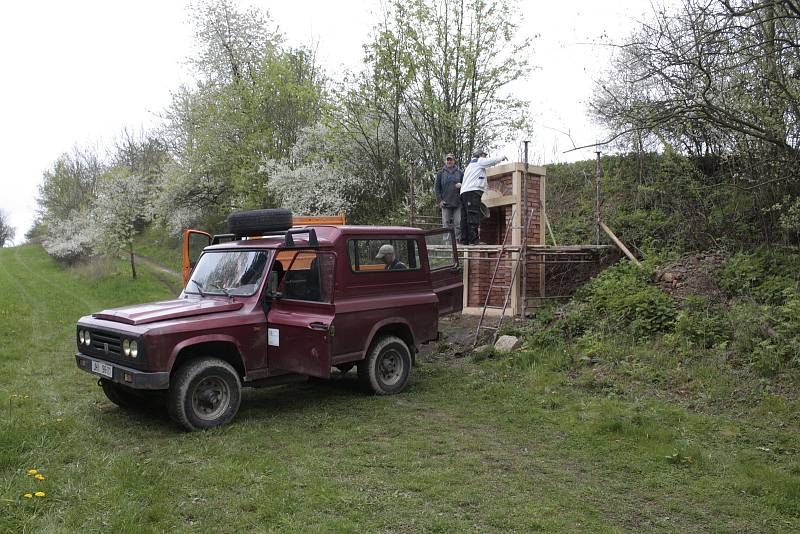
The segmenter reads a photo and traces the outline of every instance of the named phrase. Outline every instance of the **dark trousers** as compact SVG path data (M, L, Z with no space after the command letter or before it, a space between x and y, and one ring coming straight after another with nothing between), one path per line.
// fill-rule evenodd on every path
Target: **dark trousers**
M467 244L475 244L478 240L478 229L482 217L480 208L483 191L477 190L467 192L460 195L462 210L461 225L462 229L461 233L462 241Z

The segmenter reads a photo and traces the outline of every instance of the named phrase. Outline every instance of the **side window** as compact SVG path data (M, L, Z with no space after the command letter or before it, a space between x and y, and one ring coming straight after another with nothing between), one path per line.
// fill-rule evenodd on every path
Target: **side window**
M428 255L429 267L431 271L442 269L455 267L458 263L457 254L452 238L452 233L448 228L427 233L425 237Z
M302 250L300 251L283 251L278 253L273 267L274 279L279 280L277 284L278 290L283 293L284 299L331 303L333 291L335 256L330 253L319 253L315 251Z
M417 242L415 238L372 238L368 239L351 239L348 244L348 252L351 269L356 272L418 270L420 267Z

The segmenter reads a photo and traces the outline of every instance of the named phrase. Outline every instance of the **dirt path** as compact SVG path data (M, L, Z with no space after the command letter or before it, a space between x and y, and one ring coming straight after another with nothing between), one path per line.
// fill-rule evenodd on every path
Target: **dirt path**
M134 253L135 261L153 270L160 283L172 291L179 291L182 284L182 275L156 262L150 258L136 254Z

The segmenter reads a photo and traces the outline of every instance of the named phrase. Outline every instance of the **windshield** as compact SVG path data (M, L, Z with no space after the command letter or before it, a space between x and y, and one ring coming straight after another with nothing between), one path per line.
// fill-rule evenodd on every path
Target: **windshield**
M269 261L272 251L267 250L257 251L245 251L224 251L204 253L199 260L184 291L188 293L204 295L208 294L234 296L251 296L256 292L260 284Z

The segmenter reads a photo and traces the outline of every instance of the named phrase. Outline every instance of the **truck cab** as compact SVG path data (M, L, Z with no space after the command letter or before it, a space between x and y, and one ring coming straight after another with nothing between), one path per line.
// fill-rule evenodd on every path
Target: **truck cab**
M177 299L106 310L79 319L76 331L78 367L97 376L109 400L125 408L157 396L165 399L170 416L186 430L199 430L227 424L238 411L242 387L260 387L304 380L309 377L330 378L333 368L345 373L355 366L363 388L375 394L395 394L405 389L419 346L438 338L438 316L461 310L463 288L452 229L441 229L429 232L414 228L321 224L275 228L242 228L232 224L233 233L215 237L193 230L185 233L185 286ZM262 214L281 210L257 210Z

